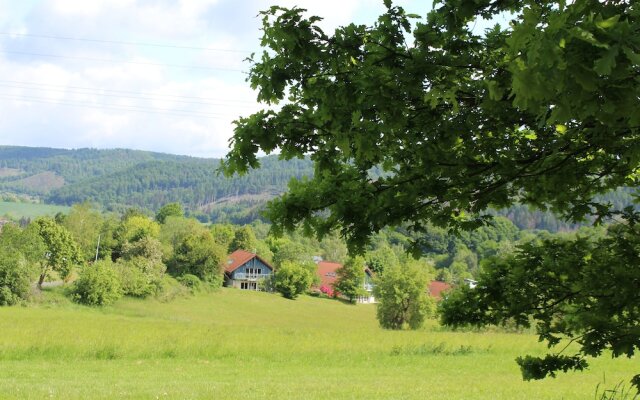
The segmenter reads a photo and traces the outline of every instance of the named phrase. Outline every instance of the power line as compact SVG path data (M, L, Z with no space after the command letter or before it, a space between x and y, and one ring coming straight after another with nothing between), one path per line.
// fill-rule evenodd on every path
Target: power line
M212 119L226 119L224 114L206 113L194 112L181 110L161 109L156 109L132 106L121 106L110 104L97 105L82 103L76 103L67 101L63 101L27 96L17 96L4 94L0 94L0 99L15 100L48 104L70 106L84 108L90 108L104 110L126 111L147 113L152 114L169 115L185 117L194 117Z
M7 80L0 80L1 82L37 86L46 86L53 87L77 89L99 91L114 93L119 93L134 94L146 96L157 96L175 98L179 98L203 100L219 101L239 103L250 104L255 104L252 102L237 100L219 99L215 98L191 96L177 95L148 92L143 92L129 91L110 89L96 88L62 85L50 84L35 82L30 82Z
M0 35L13 36L29 37L62 40L81 41L88 42L101 43L116 44L131 45L153 47L173 48L180 49L199 50L208 51L225 52L246 54L250 54L250 51L228 49L205 47L165 44L141 42L120 41L100 39L71 37L47 35L19 33L5 32L0 32Z
M117 63L140 65L160 66L178 68L192 69L215 70L244 73L243 70L220 67L197 66L193 65L171 64L144 62L111 60L107 59L99 59L88 57L68 56L49 54L2 50L2 52L8 54L32 56L56 58L72 59L96 62Z
M198 101L192 101L176 99L167 99L148 97L137 96L118 94L111 94L87 91L81 91L74 89L69 90L68 87L58 89L56 88L46 88L32 87L14 84L8 84L0 82L0 86L5 87L32 90L36 90L67 93L85 95L101 96L106 97L125 98L154 101L159 101L188 104L194 104L229 107L241 107L248 108L248 105L236 105L221 103L217 103Z

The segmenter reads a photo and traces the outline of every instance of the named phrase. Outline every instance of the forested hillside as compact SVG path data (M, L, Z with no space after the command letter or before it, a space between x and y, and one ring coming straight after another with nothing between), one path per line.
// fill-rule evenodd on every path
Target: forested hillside
M266 201L284 192L290 179L313 175L311 160L280 160L275 156L263 157L262 168L242 177L227 178L217 173L220 160L198 158L124 149L105 150L89 149L66 150L60 149L0 146L0 190L8 200L15 196L27 196L49 204L66 205L87 201L95 203L108 210L121 211L131 206L154 211L164 204L171 202L181 202L189 214L198 217L201 221L247 223L260 218L260 212ZM544 229L552 231L575 229L577 225L563 222L547 211L531 210L525 206L515 206L509 209L497 211L498 215L507 216L519 229ZM602 198L620 208L632 203L631 189L621 189Z
M275 157L264 157L263 168L242 177L227 178L217 173L220 160L197 158L123 149L107 150L85 149L71 150L0 146L0 191L11 194L31 196L50 204L67 205L87 201L96 203L109 210L119 211L133 206L154 211L164 204L170 202L181 202L192 215L198 216L200 220L229 221L239 223L248 222L259 217L259 206L285 190L290 179L312 174L311 163L307 160L280 161Z

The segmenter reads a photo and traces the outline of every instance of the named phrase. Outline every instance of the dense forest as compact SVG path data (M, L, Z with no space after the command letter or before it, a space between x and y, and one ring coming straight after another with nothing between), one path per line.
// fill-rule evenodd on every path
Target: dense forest
M59 205L68 205L89 201L108 211L123 211L133 206L153 213L166 203L179 202L184 205L187 213L203 222L228 222L238 224L248 223L262 218L260 212L266 202L285 191L290 180L313 176L312 162L308 159L279 160L277 156L268 156L261 159L262 167L244 176L228 178L218 173L219 160L198 158L124 149L103 150L91 149L66 150L61 149L0 146L0 189L3 199L17 201L36 201ZM579 224L571 224L558 219L550 211L532 210L526 206L515 206L508 209L495 211L495 214L508 218L520 229L542 229L552 231L565 231L577 229ZM633 190L626 188L602 197L602 202L610 202L618 209L633 203Z

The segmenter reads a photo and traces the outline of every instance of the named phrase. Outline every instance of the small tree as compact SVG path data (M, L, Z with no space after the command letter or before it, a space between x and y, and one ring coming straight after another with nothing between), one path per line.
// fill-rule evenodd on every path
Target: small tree
M313 277L309 270L303 266L297 263L285 260L275 274L274 281L275 290L282 294L285 298L294 299L300 294L307 290L313 281Z
M83 260L88 261L93 260L95 256L98 238L104 239L101 235L101 231L104 223L104 219L98 210L93 209L90 203L85 202L73 205L68 215L62 219L62 225L69 231L76 242L77 242L81 252Z
M334 284L334 290L347 297L350 302L355 302L357 297L365 294L364 287L365 262L363 257L359 256L353 258L349 258L343 267L339 268L336 272L337 276L336 282Z
M429 280L425 270L415 263L410 263L385 269L385 271L377 281L374 290L374 294L378 302L377 307L377 318L382 327L388 329L402 329L407 326L411 329L417 329L422 326L425 318L433 312L435 302L426 294Z
M67 229L57 223L53 219L46 217L42 217L35 220L33 223L40 237L44 243L46 251L41 262L42 266L38 283L38 287L41 288L48 272L51 270L59 272L62 278L66 278L70 275L73 265L79 263L82 258L79 247Z

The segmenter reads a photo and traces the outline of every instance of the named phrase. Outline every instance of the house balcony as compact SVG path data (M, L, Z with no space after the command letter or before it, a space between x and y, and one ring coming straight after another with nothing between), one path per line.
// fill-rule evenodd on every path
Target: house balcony
M372 292L375 285L373 284L364 284L364 289L368 292Z
M261 279L265 279L271 276L271 274L257 274L239 273L235 273L233 277L234 280L245 281L257 281Z

